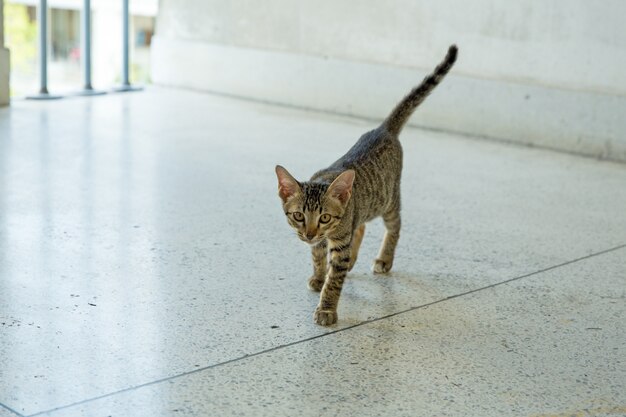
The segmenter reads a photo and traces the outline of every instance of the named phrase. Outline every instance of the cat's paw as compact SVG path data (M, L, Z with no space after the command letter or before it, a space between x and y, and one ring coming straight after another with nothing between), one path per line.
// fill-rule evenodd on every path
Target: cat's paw
M319 325L328 326L336 323L338 318L337 312L333 310L324 310L317 308L314 314L314 322Z
M372 267L374 274L385 274L389 272L391 270L392 266L392 262L386 262L380 259L376 259Z
M324 284L324 280L320 280L320 279L314 276L312 276L308 281L308 288L313 291L316 292L320 292Z

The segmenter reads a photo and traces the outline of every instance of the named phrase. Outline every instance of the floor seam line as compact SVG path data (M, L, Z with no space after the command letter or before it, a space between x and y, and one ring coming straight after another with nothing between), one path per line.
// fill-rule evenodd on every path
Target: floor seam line
M615 251L626 248L626 244L622 244L617 246L568 261L532 272L488 285L470 290L417 306L415 306L383 316L367 320L342 328L333 330L313 336L263 350L235 358L171 376L166 377L123 389L51 409L42 411L25 416L14 411L5 406L9 410L21 417L33 417L55 412L64 409L84 404L153 385L191 375L237 362L242 360L251 358L311 341L345 331L387 319L416 310L432 306L441 303L485 290L493 288L556 269Z
M0 408L3 408L16 415L20 417L25 417L23 416L25 415L21 414L15 410L14 410L10 407L1 402L0 403Z

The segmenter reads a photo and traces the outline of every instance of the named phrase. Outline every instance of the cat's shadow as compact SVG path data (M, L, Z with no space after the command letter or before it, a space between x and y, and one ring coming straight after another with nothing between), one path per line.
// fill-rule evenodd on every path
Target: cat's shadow
M404 312L449 297L441 291L441 280L454 277L444 277L430 273L395 270L385 274L377 274L363 269L348 273L342 293L342 303L340 314L340 327L351 326Z

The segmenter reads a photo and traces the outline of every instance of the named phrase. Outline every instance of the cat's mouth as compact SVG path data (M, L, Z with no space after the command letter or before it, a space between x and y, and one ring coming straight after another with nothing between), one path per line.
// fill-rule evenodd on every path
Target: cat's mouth
M324 237L322 236L316 236L312 238L307 238L307 237L300 234L298 234L298 237L304 242L310 245L310 246L314 246L318 244L324 240Z

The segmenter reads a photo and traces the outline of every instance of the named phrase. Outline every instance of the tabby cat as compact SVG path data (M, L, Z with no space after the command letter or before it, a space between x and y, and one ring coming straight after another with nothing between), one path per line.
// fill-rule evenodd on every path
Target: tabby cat
M308 282L309 289L321 293L319 303L314 314L314 322L320 325L331 325L337 322L337 308L340 294L346 274L354 266L365 231L365 223L377 217L382 216L386 230L378 256L373 265L373 273L382 274L389 272L392 266L400 231L400 185L402 165L402 149L398 136L407 120L416 108L440 82L453 66L457 56L457 47L453 44L439 66L405 97L378 128L364 134L347 153L327 168L316 172L309 181L299 182L286 169L279 165L275 168L278 179L278 191L288 223L294 228L299 238L311 246L314 271Z

